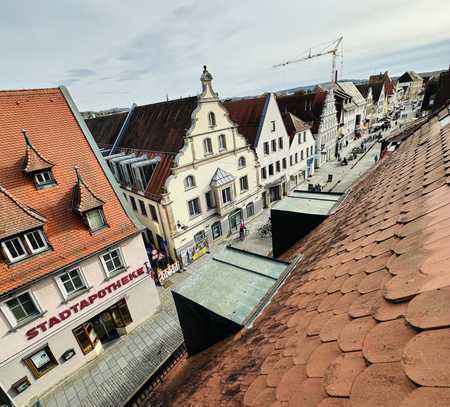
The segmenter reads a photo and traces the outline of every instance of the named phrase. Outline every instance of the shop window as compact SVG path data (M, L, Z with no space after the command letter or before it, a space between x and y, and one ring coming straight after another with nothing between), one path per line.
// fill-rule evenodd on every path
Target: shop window
M149 207L150 207L150 211L151 217L153 221L158 222L158 219L156 209L153 205L150 204Z
M27 321L33 319L33 317L40 315L40 311L34 300L29 292L25 292L21 294L8 300L2 305L3 311L8 320L11 324L14 327Z
M114 323L117 328L123 328L127 326L133 322L132 318L127 305L126 301L123 299L111 307L110 310L112 314Z
M199 244L203 243L206 239L206 235L204 231L199 231L201 232L197 232L194 236L194 242L197 244Z
M96 333L91 323L87 322L79 326L72 331L83 353L86 354L90 352L94 349L96 344L97 344L98 340Z
M64 297L70 297L87 288L87 286L83 278L79 268L74 269L70 270L63 274L59 276L57 281L59 286L62 290Z
M199 200L200 199L196 198L195 199L188 201L188 203L189 215L192 217L199 215L201 212Z
M221 224L218 220L218 222L215 222L211 227L212 232L212 236L214 240L218 238L222 235L222 231Z
M85 214L87 223L90 231L93 232L98 230L101 229L106 226L103 214L103 210L99 208L98 208L86 212Z
M101 256L101 260L106 273L109 276L117 273L123 271L125 267L121 252L119 248L112 250L105 254Z
M251 203L247 204L246 208L247 218L253 217L255 213L254 204L252 201Z
M25 363L31 371L33 375L36 379L41 377L49 371L58 365L58 363L55 358L48 345L46 346L29 356L23 359Z
M147 217L147 211L145 205L145 203L141 200L139 198L139 203L142 215L146 217Z

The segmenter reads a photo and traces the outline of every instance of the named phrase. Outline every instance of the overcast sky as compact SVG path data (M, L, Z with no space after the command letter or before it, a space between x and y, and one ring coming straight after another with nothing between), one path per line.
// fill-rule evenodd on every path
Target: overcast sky
M394 75L407 70L425 71L446 68L450 62L450 0L347 0L343 1L329 0L306 1L300 0L157 1L73 0L2 0L0 16L0 39L2 57L0 67L1 89L56 86L62 84L68 87L80 110L101 109L117 106L129 106L134 102L142 104L173 98L198 94L200 87L199 78L203 64L207 64L214 77L213 85L222 97L247 95L330 80L331 58L326 56L274 70L272 65L303 54L307 48L323 44L344 35L343 78L365 78L371 73L387 70Z

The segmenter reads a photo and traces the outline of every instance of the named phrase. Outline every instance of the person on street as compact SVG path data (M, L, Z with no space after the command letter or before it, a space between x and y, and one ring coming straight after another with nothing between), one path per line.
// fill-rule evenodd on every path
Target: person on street
M240 239L243 240L244 240L245 236L246 227L243 221L244 220L241 220L240 227L239 226L240 235Z

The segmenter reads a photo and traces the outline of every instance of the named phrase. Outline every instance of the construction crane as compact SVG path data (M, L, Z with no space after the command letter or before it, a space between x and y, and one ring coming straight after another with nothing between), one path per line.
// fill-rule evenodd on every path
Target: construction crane
M342 45L343 38L342 36L328 44L321 52L312 53L309 47L308 55L304 57L298 58L281 63L273 66L273 68L284 67L284 66L311 59L325 55L330 54L332 55L332 66L331 75L332 73L331 82L334 84L337 80L336 75L337 77L336 66L336 60L337 56L343 56ZM338 54L338 50L341 45L341 54Z

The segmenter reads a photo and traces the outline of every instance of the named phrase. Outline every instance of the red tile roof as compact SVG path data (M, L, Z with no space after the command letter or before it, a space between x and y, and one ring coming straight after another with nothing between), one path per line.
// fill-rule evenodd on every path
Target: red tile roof
M0 149L2 156L0 163L0 184L14 199L31 208L47 220L43 228L53 249L11 265L0 259L0 292L4 293L29 283L82 258L93 254L125 238L137 233L136 227L127 215L78 123L61 89L36 89L38 90L0 91ZM78 215L72 209L72 190L77 181L74 169L76 165L80 168L83 178L95 194L105 201L103 209L108 226L93 237ZM27 149L21 129L26 128L36 150L54 164L52 171L57 183L54 187L37 190L30 175L25 173L23 164L27 153Z
M185 365L157 395L156 399L166 401L170 405L197 406L347 406L351 407L448 406L450 397L450 267L450 124L443 128L437 118L446 115L441 112L404 141L396 151L380 161L368 175L354 184L352 190L337 211L285 254L285 259L302 254L301 261L250 329L242 331L215 348L189 359Z
M291 144L293 140L296 133L306 130L311 128L311 126L306 123L293 114L288 112L285 112L281 114L287 132L290 138L290 140Z
M83 179L80 173L80 169L76 166L75 169L77 176L77 181L73 188L72 193L72 207L75 212L82 213L86 212L93 209L98 208L103 206L105 202L95 195Z
M5 189L0 184L0 240L25 231L43 226L47 221L45 218L21 202L13 196Z
M26 165L24 169L25 172L30 173L36 172L38 171L50 169L54 164L43 156L43 155L38 152L29 139L25 129L20 130L23 134L25 139L27 151L26 161Z
M146 193L152 199L160 200L163 187L167 178L170 174L174 157L184 145L185 136L192 124L192 115L198 104L198 97L185 98L135 107L131 113L125 130L121 137L120 141L116 146L117 150L133 152L140 154L145 154L151 158L157 156L161 158L150 180ZM85 121L91 132L99 147L111 147L114 143L127 115L126 112L87 120Z
M316 134L318 131L323 108L324 108L327 91L318 88L312 93L302 93L286 96L278 96L277 101L281 114L291 113L305 122L312 125L312 133Z
M256 140L258 129L260 125L260 122L263 118L264 109L271 95L264 96L246 99L226 101L223 104L229 113L230 118L238 127L238 132L244 136L252 147L255 148L257 140Z

